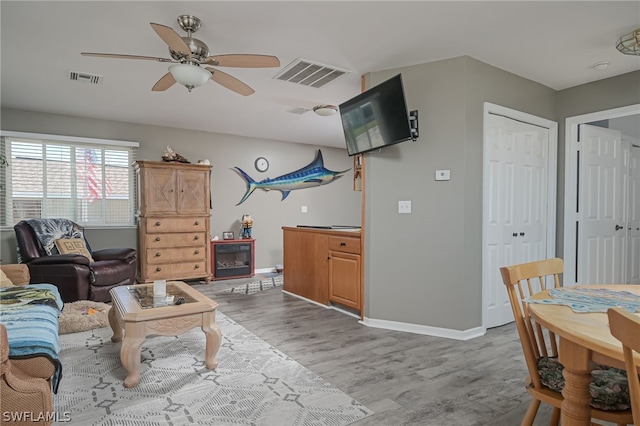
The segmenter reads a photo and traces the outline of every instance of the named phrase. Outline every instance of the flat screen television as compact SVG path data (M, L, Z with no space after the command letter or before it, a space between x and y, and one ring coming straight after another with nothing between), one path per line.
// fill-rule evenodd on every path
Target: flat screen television
M403 88L402 75L399 74L341 104L339 108L348 154L350 156L392 145L408 140L413 139L411 125Z

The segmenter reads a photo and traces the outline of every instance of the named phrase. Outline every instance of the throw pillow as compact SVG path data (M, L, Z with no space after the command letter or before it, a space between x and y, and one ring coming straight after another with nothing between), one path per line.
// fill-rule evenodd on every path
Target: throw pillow
M90 262L94 261L89 251L86 246L84 239L80 238L76 238L66 239L63 238L55 240L55 244L60 254L68 254L73 253L82 255L88 258Z
M9 279L2 269L0 269L0 287L10 287L14 286L13 282Z

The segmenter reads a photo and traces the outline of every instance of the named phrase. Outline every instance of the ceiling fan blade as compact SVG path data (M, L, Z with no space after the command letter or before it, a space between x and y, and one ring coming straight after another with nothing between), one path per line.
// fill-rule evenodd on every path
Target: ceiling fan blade
M173 51L178 52L190 58L191 52L188 46L182 38L170 27L163 25L155 23L150 23L151 26L158 35Z
M246 54L229 54L225 55L210 56L201 61L204 63L217 66L247 68L280 67L280 62L277 57L268 55Z
M166 62L176 62L172 60L165 58L145 56L134 55L120 54L100 53L86 52L81 52L81 55L85 56L109 58L124 59L149 60L153 61Z
M155 85L153 86L152 91L164 91L168 89L176 83L175 79L171 73L167 73L157 81Z
M231 90L244 96L247 96L252 94L256 91L241 81L230 75L216 69L209 67L205 68L212 73L211 79L217 83Z

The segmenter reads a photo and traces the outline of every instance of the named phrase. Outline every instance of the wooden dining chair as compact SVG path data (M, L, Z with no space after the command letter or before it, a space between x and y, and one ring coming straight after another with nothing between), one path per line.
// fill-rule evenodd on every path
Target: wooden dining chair
M553 407L550 425L557 426L560 419L560 409L562 401L561 387L564 383L562 376L562 366L558 360L558 338L550 331L537 324L529 313L527 299L534 294L547 289L560 287L559 275L564 272L563 259L554 258L502 267L500 269L508 294L529 375L525 380L525 387L533 399L520 425L532 426L542 401ZM631 410L610 411L591 408L592 418L622 425L632 424Z
M632 314L621 308L611 308L607 311L611 334L617 339L621 341L625 360L625 364L628 378L632 413L635 426L640 426L640 378L638 375L638 369L640 366L636 365L633 354L634 351L640 354L640 317Z

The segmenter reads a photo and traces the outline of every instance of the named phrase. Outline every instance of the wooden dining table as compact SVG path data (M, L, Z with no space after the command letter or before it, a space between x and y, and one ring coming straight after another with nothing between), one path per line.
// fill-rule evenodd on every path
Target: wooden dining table
M571 307L565 305L529 303L529 314L540 324L557 335L559 339L559 359L564 367L565 384L562 392L564 399L561 406L561 425L566 426L587 426L591 423L589 385L591 380L590 361L623 369L625 368L621 343L610 334L607 314L599 312L582 313L573 311ZM616 291L624 291L640 295L640 285L612 284L602 285L579 286L579 287L600 288ZM533 295L530 299L550 299L549 289ZM640 366L640 354L635 354L636 364Z

